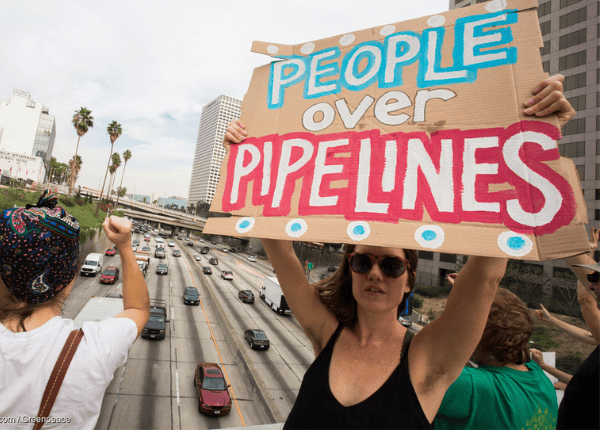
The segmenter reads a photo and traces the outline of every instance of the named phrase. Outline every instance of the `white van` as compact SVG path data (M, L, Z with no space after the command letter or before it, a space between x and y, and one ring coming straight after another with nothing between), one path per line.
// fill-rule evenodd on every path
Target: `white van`
M93 276L101 272L103 264L103 259L104 255L99 253L92 253L88 254L81 268L80 274L88 276L92 275Z

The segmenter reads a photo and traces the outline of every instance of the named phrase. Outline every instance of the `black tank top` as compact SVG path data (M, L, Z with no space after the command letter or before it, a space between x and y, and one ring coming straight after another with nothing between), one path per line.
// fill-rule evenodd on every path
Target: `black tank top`
M343 328L341 322L325 347L309 368L304 376L296 401L284 425L283 429L309 429L313 428L330 429L350 428L357 429L375 428L386 429L433 429L422 409L409 377L407 356L412 333L407 331L403 344L400 363L385 383L372 395L358 404L347 407L340 404L331 392L329 382L329 370L334 344Z

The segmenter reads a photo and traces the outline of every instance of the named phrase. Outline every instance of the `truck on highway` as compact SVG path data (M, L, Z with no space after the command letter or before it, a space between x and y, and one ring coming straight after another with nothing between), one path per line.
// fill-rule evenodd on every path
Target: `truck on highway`
M99 321L105 317L114 317L124 311L123 300L120 298L98 297L91 297L74 319L75 329L80 328L85 321Z
M284 315L290 315L291 311L284 296L278 281L277 277L266 277L264 280L264 285L261 289L259 295L274 311Z
M168 322L166 304L165 300L155 299L150 299L150 315L148 321L143 329L141 336L142 338L163 340L165 338L166 326L166 322Z

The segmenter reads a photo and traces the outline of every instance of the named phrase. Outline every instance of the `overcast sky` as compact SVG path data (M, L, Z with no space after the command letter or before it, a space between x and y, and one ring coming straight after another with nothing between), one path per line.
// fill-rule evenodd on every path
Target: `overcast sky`
M130 192L161 197L177 195L187 197L201 108L222 93L242 100L247 89L253 69L270 61L269 57L249 52L253 40L287 44L297 44L353 31L448 11L449 0L376 0L372 2L349 0L330 0L244 1L238 0L196 1L86 1L4 1L0 18L0 100L7 101L14 88L30 91L34 101L46 105L56 118L57 134L53 155L61 162L67 162L75 153L77 137L71 122L74 111L82 107L90 109L95 120L94 127L81 139L79 153L84 163L77 184L94 188L101 187L110 150L110 141L106 132L107 125L114 120L122 124L123 132L113 148L120 153L129 148L133 155L127 166L123 185ZM123 170L121 166L118 175L119 182Z

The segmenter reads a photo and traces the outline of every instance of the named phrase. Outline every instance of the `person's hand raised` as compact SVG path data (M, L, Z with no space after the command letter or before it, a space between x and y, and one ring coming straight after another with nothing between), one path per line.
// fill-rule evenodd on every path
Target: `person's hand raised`
M231 145L240 143L245 139L247 134L244 124L239 120L235 120L230 123L226 132L223 143L224 148L228 152Z
M131 222L125 218L121 217L113 216L106 217L102 225L108 239L113 243L119 247L125 244L130 244L131 236Z
M449 285L452 286L453 286L457 276L458 276L458 273L451 273L446 276L446 279Z
M527 115L534 115L538 117L542 117L547 116L553 113L557 114L561 128L571 119L575 116L576 112L569 102L565 97L563 93L563 87L564 75L557 74L549 77L542 81L533 91L534 96L525 102L526 108L524 112Z
M534 314L538 319L542 321L549 322L551 321L551 316L549 313L542 304L540 304L541 310L534 310Z
M598 248L598 244L600 232L600 229L591 228L591 232L590 245L592 251L594 251Z

